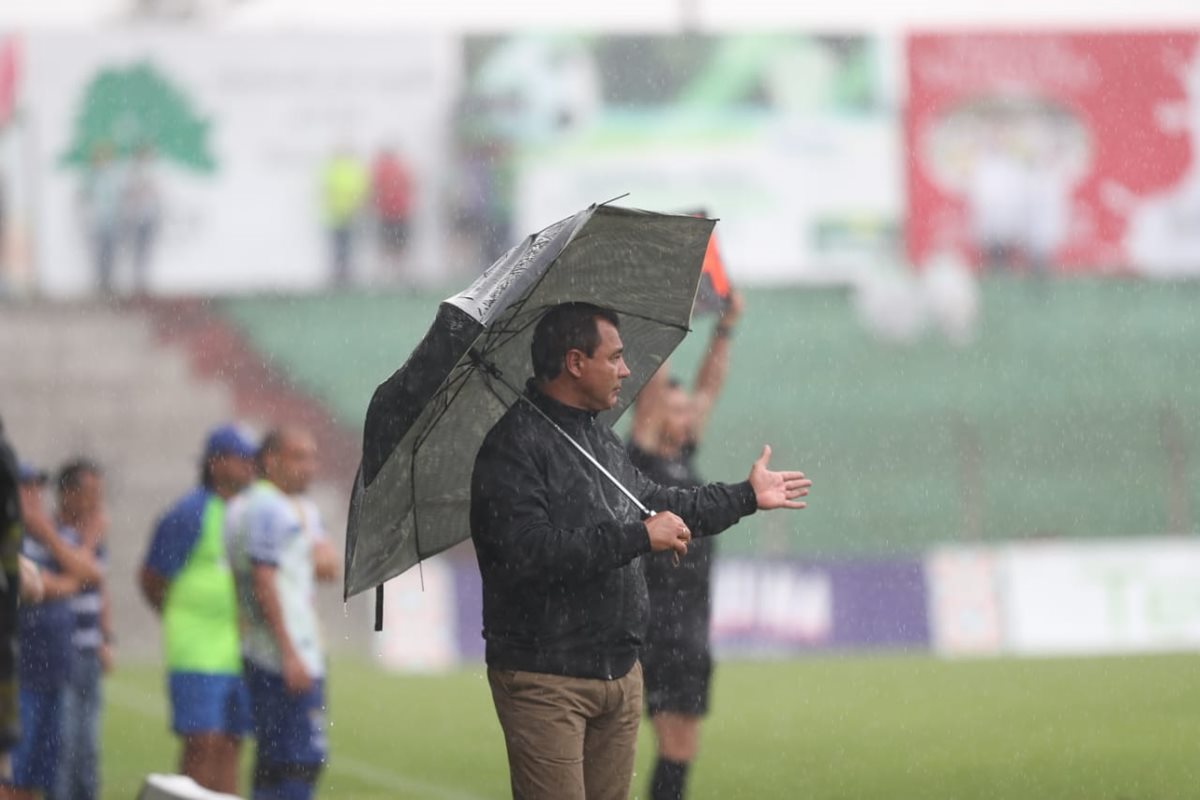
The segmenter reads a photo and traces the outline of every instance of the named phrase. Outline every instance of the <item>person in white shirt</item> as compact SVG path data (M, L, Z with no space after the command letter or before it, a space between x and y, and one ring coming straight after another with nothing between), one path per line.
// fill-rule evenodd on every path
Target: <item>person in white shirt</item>
M237 588L245 678L250 694L258 747L252 795L255 800L309 800L328 756L325 734L325 653L314 600L316 580L332 580L338 573L336 554L323 529L315 505L303 498L315 474L318 452L312 435L299 428L281 428L266 434L257 457L262 478L237 497L228 508L225 530L227 549Z

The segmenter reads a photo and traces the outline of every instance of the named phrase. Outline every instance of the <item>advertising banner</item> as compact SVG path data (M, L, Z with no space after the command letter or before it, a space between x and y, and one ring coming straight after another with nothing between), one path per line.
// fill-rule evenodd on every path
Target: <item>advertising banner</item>
M17 106L21 85L23 62L20 37L0 31L0 298L13 294L24 294L30 285L31 233L33 217L27 175L27 165L17 117Z
M1200 542L1181 538L1136 540L1036 542L986 547L948 547L933 552L927 561L932 639L936 651L948 656L1002 655L1036 656L1129 653L1200 649Z
M458 565L442 559L432 559L422 564L421 570L412 570L387 582L384 594L384 630L372 636L372 645L376 657L383 666L397 671L418 672L442 671L458 665L464 656L460 648L457 612L463 605L458 594ZM372 622L376 611L372 603L368 605ZM478 630L478 621L472 626Z
M938 654L953 656L1000 654L1004 646L1004 631L1000 598L998 558L993 548L982 547L947 547L933 551L926 560L926 574L929 602L928 614L933 648Z
M1200 645L1200 542L1182 539L1155 539L1142 541L1059 543L1013 546L1004 552L1002 600L1008 651L1018 655L1035 655L1124 653L1199 649Z
M1144 33L1012 33L911 35L907 43L908 94L905 118L908 211L907 246L912 263L924 266L945 253L968 258L990 269L1083 272L1113 271L1165 278L1200 274L1200 32Z
M372 281L422 281L443 262L439 190L446 165L451 107L457 91L458 47L450 36L233 35L149 29L95 33L38 32L25 39L28 130L38 188L37 278L41 291L52 296L79 295L99 289L119 293L207 293L255 290L304 290Z
M484 189L464 199L460 219L479 220L501 240L532 231L588 205L628 194L623 204L663 211L703 208L719 219L722 249L734 283L848 280L855 269L896 253L902 198L899 138L893 109L888 104L879 47L871 37L784 35L703 36L525 36L467 38L468 75L464 101L462 163L470 179L459 183Z
M924 571L920 560L891 559L808 562L733 558L716 560L713 571L711 635L714 649L720 656L745 657L782 655L827 649L928 648L930 641ZM473 561L435 559L424 562L427 592L430 585L429 564L445 564L450 570L455 611L447 626L454 632L458 659L469 662L482 660L485 646L481 635L482 595L478 570ZM407 625L402 616L385 616L386 626L409 629L397 635L419 635L424 627ZM403 601L400 596L389 600L389 608ZM389 582L388 597L398 594ZM440 576L434 594L442 592ZM406 580L415 570L397 580Z
M714 563L710 635L718 657L774 657L833 650L928 649L947 657L1076 656L1200 650L1200 541L1178 538L1054 541L936 548L924 560L904 558L828 560L720 558ZM424 590L416 569L388 584L386 619L379 655L393 668L412 670L438 669L483 660L482 596L478 571L472 560L437 558L424 563Z
M896 559L823 562L730 559L717 561L714 566L711 633L715 650L726 655L778 654L818 649L891 648L925 648L929 646L925 581L921 561Z
M15 35L6 35L0 31L0 129L4 128L11 120L15 112L20 66L20 42Z

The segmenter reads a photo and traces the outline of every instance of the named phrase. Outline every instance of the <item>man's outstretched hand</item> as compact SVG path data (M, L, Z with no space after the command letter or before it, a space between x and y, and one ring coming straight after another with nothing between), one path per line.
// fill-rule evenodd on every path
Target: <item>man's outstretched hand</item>
M812 482L805 477L804 473L793 471L773 471L768 468L771 451L770 445L765 445L761 455L753 464L749 477L749 481L756 494L757 506L761 511L781 508L802 509L806 507L806 503L796 499L807 495Z

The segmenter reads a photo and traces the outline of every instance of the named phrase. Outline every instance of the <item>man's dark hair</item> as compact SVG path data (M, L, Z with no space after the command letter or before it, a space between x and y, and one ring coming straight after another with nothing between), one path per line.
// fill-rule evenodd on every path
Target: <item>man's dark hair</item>
M581 350L589 357L593 356L601 340L596 319L604 319L619 329L619 318L616 312L583 302L572 302L558 305L546 312L536 326L531 345L531 356L535 379L542 381L552 380L560 374L566 353L573 349Z
M66 463L60 468L57 480L57 488L60 495L79 489L85 475L92 475L98 477L102 475L102 470L97 462L88 458L76 458Z

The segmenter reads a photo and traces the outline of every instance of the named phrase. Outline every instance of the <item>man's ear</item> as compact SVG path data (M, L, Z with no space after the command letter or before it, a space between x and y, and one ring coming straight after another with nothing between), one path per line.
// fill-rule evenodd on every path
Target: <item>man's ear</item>
M572 349L567 351L564 357L564 366L567 372L576 378L581 377L582 373L583 353L577 349Z

